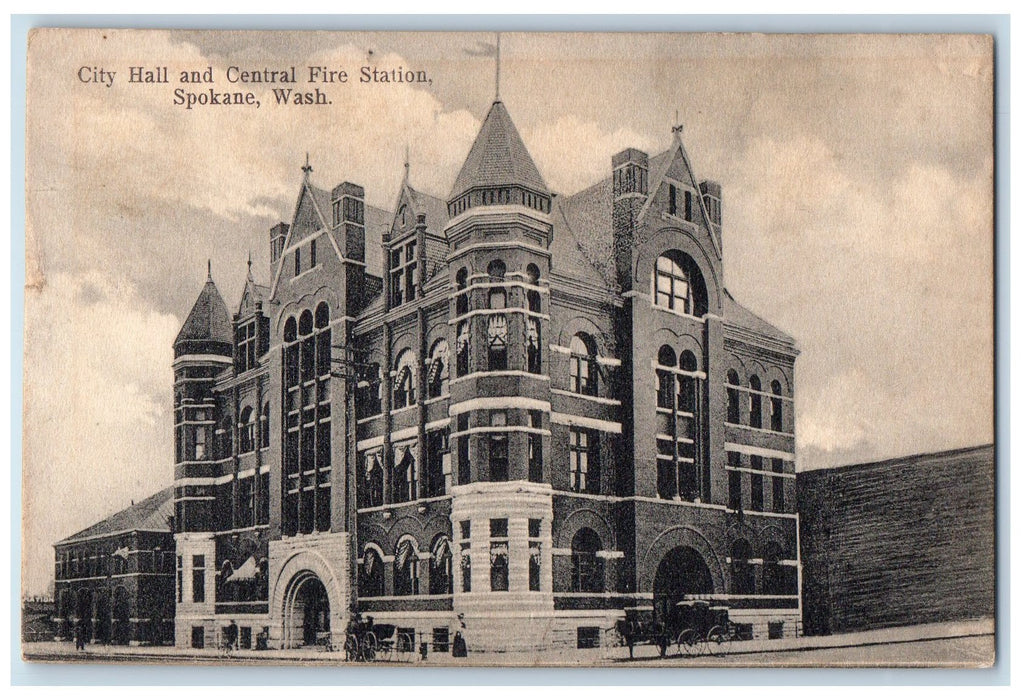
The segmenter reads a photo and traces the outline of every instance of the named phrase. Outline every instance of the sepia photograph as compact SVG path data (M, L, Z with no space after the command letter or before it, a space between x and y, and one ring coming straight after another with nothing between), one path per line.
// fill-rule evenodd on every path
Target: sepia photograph
M402 667L876 667L989 668L996 660L996 449L994 423L994 43L991 35L252 31L34 28L28 36L25 156L21 657L30 663Z

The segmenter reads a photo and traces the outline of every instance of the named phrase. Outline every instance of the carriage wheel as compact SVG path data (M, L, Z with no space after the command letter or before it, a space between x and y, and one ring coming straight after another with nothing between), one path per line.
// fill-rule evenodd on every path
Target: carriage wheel
M698 653L700 644L700 639L694 630L690 629L685 629L677 636L677 644L683 654L689 656L693 656Z
M347 634L344 645L345 657L346 661L354 662L359 660L359 645L358 638L352 634Z
M396 661L402 663L409 662L414 654L414 641L411 635L403 633L397 636L394 644L395 650L394 656Z
M729 650L730 646L730 639L725 629L720 626L715 626L710 630L706 640L706 646L709 654L714 656L726 654Z
M360 648L362 660L371 662L375 660L379 647L377 639L373 632L368 632L363 637L361 641Z

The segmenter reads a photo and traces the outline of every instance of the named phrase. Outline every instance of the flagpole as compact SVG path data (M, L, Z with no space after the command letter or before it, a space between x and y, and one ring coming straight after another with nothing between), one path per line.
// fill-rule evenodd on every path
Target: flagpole
M495 101L500 101L500 32L496 32L496 73L495 96Z

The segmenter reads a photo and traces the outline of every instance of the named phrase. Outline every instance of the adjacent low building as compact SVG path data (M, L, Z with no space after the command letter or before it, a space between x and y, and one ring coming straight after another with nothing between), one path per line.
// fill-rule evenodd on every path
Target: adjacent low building
M797 478L798 505L801 516L801 547L804 577L804 624L806 634L832 634L903 625L992 617L995 603L995 516L994 509L995 451L992 445L800 473Z
M167 488L55 544L55 567L56 639L71 640L79 627L90 642L121 644L173 644L174 588L173 488Z

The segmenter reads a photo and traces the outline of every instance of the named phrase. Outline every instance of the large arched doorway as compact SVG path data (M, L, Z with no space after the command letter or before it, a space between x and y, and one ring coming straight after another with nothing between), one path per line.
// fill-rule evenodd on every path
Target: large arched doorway
M654 605L657 618L671 625L676 615L676 604L687 595L702 594L709 594L713 592L712 576L704 559L695 549L685 546L679 546L669 551L662 559L657 569L653 587Z
M321 634L330 632L330 604L326 588L321 580L314 574L308 571L303 571L296 575L290 583L285 601L285 639L287 647L310 646L315 645Z

